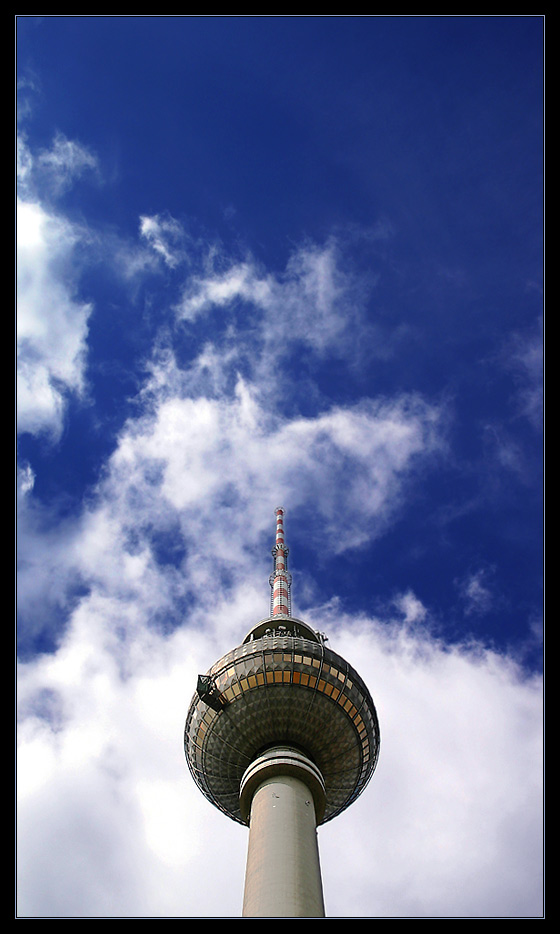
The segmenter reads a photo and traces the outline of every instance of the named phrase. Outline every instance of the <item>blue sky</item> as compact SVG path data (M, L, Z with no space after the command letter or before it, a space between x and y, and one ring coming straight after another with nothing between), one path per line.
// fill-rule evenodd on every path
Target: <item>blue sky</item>
M319 834L327 911L332 916L538 916L541 910L542 450L543 223L543 18L527 17L349 17L325 18L21 17L17 19L18 123L18 805L19 913L26 916L227 916L239 914L246 837L192 789L182 752L182 724L197 677L267 612L275 506L285 506L295 614L315 624L363 675L378 706L383 742L378 770L360 801ZM203 840L212 832L223 841L228 870L215 890ZM356 857L342 870L336 862L341 840Z

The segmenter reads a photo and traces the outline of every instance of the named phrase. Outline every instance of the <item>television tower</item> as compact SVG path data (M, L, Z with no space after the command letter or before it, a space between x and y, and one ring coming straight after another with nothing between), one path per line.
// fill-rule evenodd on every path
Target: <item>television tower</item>
M270 615L253 626L240 645L218 660L205 675L200 675L186 720L184 739L187 763L196 784L209 801L234 820L250 827L243 907L243 917L325 917L316 828L341 813L358 797L373 774L378 759L380 735L376 711L367 687L351 665L325 645L325 636L291 615L291 585L284 534L284 508L277 507L273 560Z

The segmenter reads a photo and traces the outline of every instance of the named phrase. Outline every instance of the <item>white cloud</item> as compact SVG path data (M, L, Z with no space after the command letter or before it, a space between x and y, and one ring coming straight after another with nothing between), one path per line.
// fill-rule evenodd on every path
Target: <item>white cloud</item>
M241 516L251 502L252 523L244 522L245 535L266 528L272 499L291 503L292 512L303 505L313 506L324 534L336 532L337 547L341 550L375 538L398 507L406 480L440 449L439 412L419 398L409 397L387 401L366 400L354 406L332 408L314 418L281 418L262 405L253 385L239 379L232 398L182 397L175 392L167 395L180 377L167 360L167 377L155 376L153 383L162 394L155 404L155 412L123 434L113 460L113 475L128 486L134 482L138 502L154 508L171 508L190 517L184 523L192 529L190 511L205 510L229 498L234 515ZM341 528L337 516L341 510L352 519Z
M81 233L63 218L46 211L38 202L17 201L17 279L18 293L17 352L18 356L17 391L18 429L34 433L46 432L55 438L61 433L68 391L80 394L84 392L88 326L92 305L77 298L73 282L72 255Z
M84 394L88 325L93 305L78 296L79 267L76 259L78 247L89 241L88 234L47 203L46 194L58 196L86 171L97 171L97 158L84 147L58 134L51 148L32 154L23 135L18 135L17 264L17 410L19 431L47 435L56 440L62 431L68 393Z
M133 634L119 634L123 608L90 598L78 610L58 652L21 666L20 683L18 859L20 916L240 916L247 833L209 805L191 782L182 751L182 725L198 673L234 644L254 620L254 610L235 586L232 592L236 632L225 626L218 634L210 614L166 637L151 629L139 603ZM347 812L319 830L327 913L332 916L522 916L540 913L541 679L524 679L511 661L483 650L449 649L391 619L379 620L327 614L318 606L310 618L329 633L331 646L355 665L372 689L383 733L379 766L364 794Z
M480 648L445 647L422 632L387 621L342 619L333 633L332 647L354 662L369 686L377 705L381 728L381 753L378 768L364 794L348 813L320 831L328 910L333 914L450 917L538 915L542 909L541 850L542 767L541 728L542 699L540 678L526 679L510 660Z
M278 502L288 503L291 516L312 509L314 517L310 535L318 543L328 536L336 553L378 538L406 499L406 486L440 451L438 411L415 397L376 402L371 399L347 408L333 408L313 418L281 418L262 406L253 386L239 379L232 398L183 397L180 392L180 376L171 360L166 363L167 379L160 373L152 382L151 414L125 425L107 469L97 502L79 518L61 522L48 521L32 502L22 504L19 519L22 560L19 572L22 612L30 613L28 627L50 627L50 608L57 611L75 599L76 590L95 586L121 600L139 601L157 612L172 612L173 600L190 586L203 601L206 587L216 600L216 580L231 567L231 526L235 527L236 551L246 573L254 552L269 528L271 511ZM154 537L172 534L186 554L180 571L158 566Z

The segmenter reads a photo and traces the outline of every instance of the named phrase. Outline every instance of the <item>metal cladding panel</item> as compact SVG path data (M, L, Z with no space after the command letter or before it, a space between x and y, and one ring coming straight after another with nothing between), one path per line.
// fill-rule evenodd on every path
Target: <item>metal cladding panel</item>
M211 709L198 694L193 697L185 725L185 753L194 780L208 799L235 820L243 823L239 809L239 787L244 771L263 748L280 743L288 743L300 748L317 764L324 778L327 800L323 822L331 819L343 810L360 794L372 775L377 762L379 746L379 730L375 708L365 684L347 662L322 644L294 636L269 635L244 644L220 659L209 671L222 706L220 710Z

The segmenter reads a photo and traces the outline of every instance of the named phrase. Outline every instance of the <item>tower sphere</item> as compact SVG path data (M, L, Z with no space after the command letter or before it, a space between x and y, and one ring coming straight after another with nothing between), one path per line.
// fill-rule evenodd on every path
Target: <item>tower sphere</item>
M242 644L218 660L204 676L200 676L197 690L190 704L185 727L185 754L194 780L208 800L234 820L247 824L249 818L240 805L240 790L243 777L253 762L268 748L287 747L301 752L318 767L323 779L325 794L324 807L317 817L319 823L325 823L347 808L364 789L376 766L379 752L379 727L375 708L367 687L350 664L324 644L324 638L302 621L280 613L260 621L248 634Z

